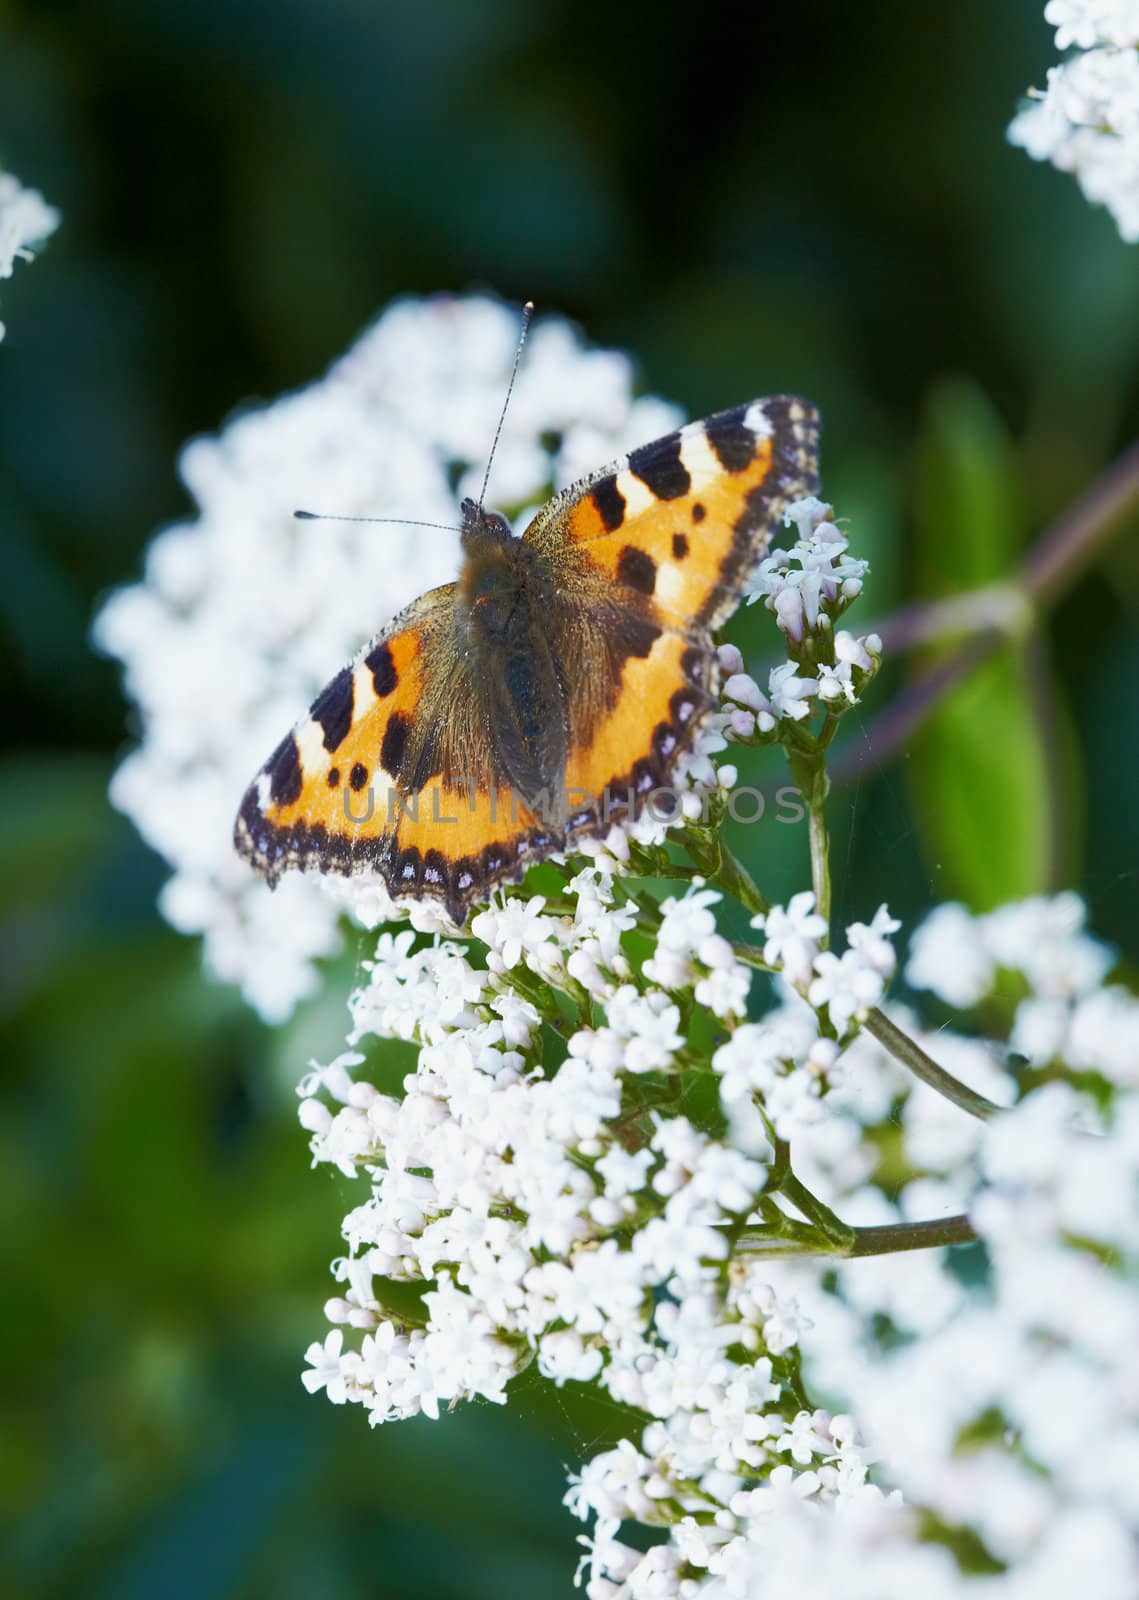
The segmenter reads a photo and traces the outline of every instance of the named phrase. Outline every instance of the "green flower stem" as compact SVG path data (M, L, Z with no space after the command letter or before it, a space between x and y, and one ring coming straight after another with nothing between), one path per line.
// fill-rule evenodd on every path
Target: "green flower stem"
M857 1234L858 1230L845 1223L828 1207L821 1201L791 1172L787 1170L780 1181L779 1191L799 1209L807 1220L819 1229L833 1247L845 1251L850 1247Z
M818 803L808 806L808 822L812 881L814 889L816 910L825 921L829 930L831 913L831 890L829 860L829 839L822 804ZM824 937L824 943L829 941Z
M736 900L754 915L767 912L771 907L746 870L725 844L718 827L690 826L678 836L698 872L708 882ZM690 867L682 874L690 878L692 874Z
M886 618L872 620L867 626L882 639L884 654L890 655L936 643L970 638L982 633L998 639L1020 639L1031 627L1035 617L1028 596L1017 582L1004 578L967 592L932 601L908 604Z
M831 913L831 885L829 861L829 839L825 818L825 803L830 787L821 734L819 746L810 750L787 748L790 769L807 809L811 871L816 910L825 920L829 929ZM828 745L837 720L829 717L823 732Z
M978 1237L967 1215L960 1214L941 1218L914 1222L857 1228L853 1230L854 1240L849 1252L849 1257L862 1257L949 1245L974 1242Z
M931 1059L919 1045L892 1022L881 1010L874 1008L868 1014L862 1025L891 1055L922 1081L970 1114L984 1120L996 1115L1002 1108L962 1083Z
M972 1242L978 1237L968 1217L963 1214L944 1218L860 1228L845 1228L847 1239L842 1243L829 1238L819 1229L806 1227L787 1218L788 1229L740 1234L734 1253L738 1259L778 1259L811 1256L851 1259Z
M754 915L766 913L770 908L770 902L763 896L746 870L725 845L721 843L719 867L713 878L714 883L735 899Z
M784 1214L780 1226L770 1229L746 1229L737 1236L733 1249L733 1258L738 1260L775 1259L821 1256L841 1256L847 1253L831 1241L819 1230L806 1224L798 1222Z
M1039 610L1049 608L1070 588L1073 581L1101 552L1106 542L1122 531L1124 516L1139 507L1139 442L1131 444L1071 506L1036 541L1022 569L1022 583Z

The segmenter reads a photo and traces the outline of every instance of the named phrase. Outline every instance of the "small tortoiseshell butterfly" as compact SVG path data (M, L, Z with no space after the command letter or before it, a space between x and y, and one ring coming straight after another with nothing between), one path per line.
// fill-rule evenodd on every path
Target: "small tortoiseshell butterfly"
M719 675L712 634L738 605L743 585L790 502L817 491L818 412L799 397L759 399L686 426L595 472L550 500L518 539L504 517L469 499L462 502L462 566L457 582L433 590L405 609L336 675L268 760L242 801L235 831L236 848L273 884L289 869L381 874L392 895L437 899L457 924L499 882L517 880L529 865L638 811L652 792L665 787L716 696Z

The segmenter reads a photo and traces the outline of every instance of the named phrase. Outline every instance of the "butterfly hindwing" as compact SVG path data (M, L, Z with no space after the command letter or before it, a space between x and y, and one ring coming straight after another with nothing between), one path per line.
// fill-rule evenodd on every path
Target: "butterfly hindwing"
M570 745L566 775L573 827L580 833L605 833L609 822L638 814L651 795L657 795L656 815L670 815L669 782L683 753L690 747L702 717L715 704L716 660L710 641L695 639L668 627L662 628L645 655L628 655L622 666L619 690L606 714L596 724L589 738Z

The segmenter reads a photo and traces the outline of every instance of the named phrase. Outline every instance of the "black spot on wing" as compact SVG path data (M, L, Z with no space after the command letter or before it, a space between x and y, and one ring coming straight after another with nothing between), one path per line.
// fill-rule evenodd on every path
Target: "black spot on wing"
M368 780L368 773L366 768L361 762L356 762L351 769L349 776L349 783L352 789L357 792L365 786Z
M417 847L410 846L399 854L394 864L394 883L396 892L407 892L417 888L422 884L424 864L422 855Z
M704 681L707 656L707 652L695 647L689 647L683 653L681 659L681 670L687 680L693 684L700 684Z
M656 564L650 555L635 546L629 545L621 550L617 565L617 575L620 582L633 589L650 597L654 592L656 580Z
M674 723L680 727L686 726L693 718L699 709L697 701L691 690L679 690L674 692L670 700L670 710Z
M375 647L365 658L365 664L372 674L376 694L382 698L392 693L398 685L398 677L389 643L384 643Z
M641 758L634 763L631 772L631 786L635 794L639 798L649 794L657 786L658 774L654 763L649 758Z
M439 850L428 850L424 856L423 871L423 883L445 890L448 886L448 869L446 859Z
M740 407L708 418L703 425L706 436L721 465L730 473L737 473L746 469L755 457L756 435L745 423L746 407Z
M504 871L510 864L512 857L512 853L508 845L496 842L485 847L479 856L479 864L484 877L491 878Z
M678 431L633 451L628 456L629 469L661 500L672 500L687 494L691 486L690 476L681 459L682 441Z
M348 733L352 720L354 699L353 676L351 667L346 667L330 682L313 703L310 709L310 716L322 727L324 747L332 753L336 750Z
M341 774L338 767L332 766L328 772L326 781L329 788L334 789L338 787L340 783Z
M672 536L672 551L674 558L679 561L685 558L689 549L689 544L686 534L678 532Z
M661 633L660 628L641 616L631 612L621 612L615 619L613 625L613 637L621 658L632 656L642 659L647 658Z
M700 502L693 503L691 514L694 523L699 523L703 521L706 515L706 507Z
M282 807L292 805L299 797L303 787L303 776L299 751L293 734L288 734L267 762L265 769L270 778L270 798L273 803Z
M411 725L410 719L405 713L395 712L389 720L383 736L380 757L384 771L395 777L400 774Z
M615 476L611 475L600 480L592 489L592 499L605 528L610 532L616 531L623 523L626 503L624 498L617 487Z

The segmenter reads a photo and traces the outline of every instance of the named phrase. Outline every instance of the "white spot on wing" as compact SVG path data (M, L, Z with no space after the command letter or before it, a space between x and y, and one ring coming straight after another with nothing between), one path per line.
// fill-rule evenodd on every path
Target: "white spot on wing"
M710 444L702 422L687 427L681 431L681 460L690 477L693 491L699 491L724 476L724 469Z
M370 787L373 799L376 819L387 825L392 815L398 820L401 811L398 803L393 805L389 798L395 790L395 786L378 763L371 779ZM352 806L358 813L366 812L366 803L360 805L354 801Z
M265 771L259 772L255 781L257 804L260 811L266 813L271 803L271 779L269 773Z
M624 520L639 515L657 503L657 498L645 483L626 468L617 474L616 485L625 502Z
M671 563L662 563L658 566L654 594L654 600L667 606L682 599L684 588L684 573L680 567Z
M330 763L329 753L324 746L324 729L317 721L310 719L295 731L295 739L300 753L302 770L306 781L315 774L324 774Z
M744 417L745 426L760 439L770 437L773 432L772 424L768 418L761 402L757 401L749 405Z
M353 724L370 711L378 699L375 691L373 675L361 657L355 664L353 675Z

